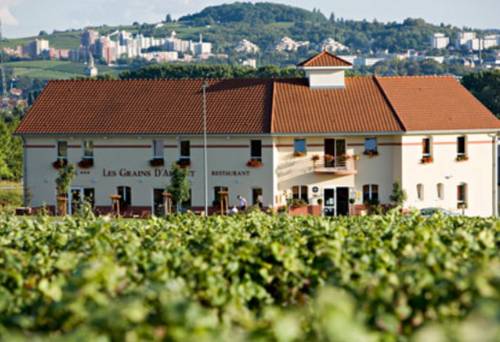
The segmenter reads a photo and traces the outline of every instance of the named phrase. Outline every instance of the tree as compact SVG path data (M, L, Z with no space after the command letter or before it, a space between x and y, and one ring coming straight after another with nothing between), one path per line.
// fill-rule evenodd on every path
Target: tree
M170 14L167 14L165 21L165 23L171 23L173 22L172 18Z
M42 30L43 31L40 31L38 35L39 37L43 37L48 36L48 33L46 31Z
M484 71L477 73L472 73L464 76L462 80L462 84L487 107L498 117L500 117L500 70L495 70L493 71Z
M172 196L173 201L176 203L176 208L178 213L182 208L182 203L188 201L190 197L190 183L188 177L188 168L183 168L179 167L175 162L171 168L171 177L170 184L166 189Z
M75 177L76 173L76 171L74 165L70 164L69 164L59 170L59 172L58 176L55 181L56 182L56 186L57 194L60 196L66 196L69 192L71 185L71 184Z
M390 199L392 203L396 206L402 206L407 199L407 195L406 191L402 188L399 182L394 182L393 187L392 194L390 195Z

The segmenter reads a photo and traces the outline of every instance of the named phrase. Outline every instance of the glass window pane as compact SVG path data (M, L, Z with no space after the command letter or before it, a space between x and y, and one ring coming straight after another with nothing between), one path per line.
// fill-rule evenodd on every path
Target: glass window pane
M365 141L365 151L377 151L378 147L377 143L377 139L375 138L366 138Z
M294 142L294 152L297 153L306 153L306 140L304 139L295 139Z
M93 158L94 154L93 147L93 142L91 141L85 141L83 142L84 150L84 157L87 158Z
M181 157L188 158L190 157L190 142L188 141L181 141L180 146L180 153Z
M68 146L66 141L59 141L57 145L58 149L58 158L67 158Z
M465 137L462 136L457 138L457 153L460 155L464 155L466 153L465 148Z
M261 158L262 156L262 141L260 140L252 140L251 143L251 158Z
M431 153L430 143L430 139L428 138L424 138L422 142L423 144L423 155L425 156L429 156Z
M293 199L299 199L300 197L299 191L300 191L298 186L293 186L292 189Z
M159 140L155 140L153 141L154 153L154 157L157 158L163 158L164 156L164 145L163 141Z
M306 186L301 186L301 199L305 201L306 202L308 202L308 187Z

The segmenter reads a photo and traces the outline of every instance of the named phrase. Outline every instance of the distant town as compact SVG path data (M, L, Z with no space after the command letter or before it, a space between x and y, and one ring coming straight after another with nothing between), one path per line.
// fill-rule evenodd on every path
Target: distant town
M19 45L15 48L3 48L3 52L8 56L30 60L42 59L59 60L68 60L74 62L88 63L91 58L97 58L109 66L114 66L119 59L127 59L131 60L139 58L160 63L179 62L187 63L204 61L210 58L225 59L229 57L225 54L213 54L213 43L204 41L201 33L199 41L185 40L178 38L175 31L171 32L170 37L158 38L131 33L127 31L118 31L102 36L97 30L85 29L81 36L80 47L76 49L60 49L51 47L48 39L38 38L23 46ZM386 50L367 55L358 55L350 53L353 49L331 38L326 38L320 46L315 47L308 41L297 41L287 36L283 37L274 47L276 52L296 52L301 48L310 47L338 54L358 67L370 67L382 61L397 59L433 60L440 64L447 63L460 63L467 67L500 68L500 50L496 50L496 59L483 60L480 51L500 46L500 34L485 36L481 38L477 36L476 32L461 32L454 42L443 33L436 33L429 37L429 48L434 50L469 51L468 54L430 55L422 51L410 49L403 53L390 53ZM243 55L257 55L261 50L260 46L244 38L234 48L234 52ZM246 58L241 61L242 65L257 68L257 60L253 58ZM88 76L96 76L89 71Z

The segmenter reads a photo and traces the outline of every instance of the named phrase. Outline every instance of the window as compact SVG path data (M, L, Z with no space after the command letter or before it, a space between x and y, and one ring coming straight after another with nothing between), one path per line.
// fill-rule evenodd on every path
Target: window
M153 157L156 159L163 159L164 157L164 142L161 140L153 140Z
M422 141L422 156L425 157L431 157L431 139L429 138L424 138Z
M457 186L457 206L459 209L463 209L467 207L467 184L463 183Z
M364 203L368 203L372 202L378 203L379 199L379 186L375 184L370 184L368 185L364 185L363 188L363 201Z
M458 157L462 157L466 156L466 138L465 136L461 136L457 138L457 155Z
M83 158L86 159L93 159L94 157L94 148L93 143L94 142L86 140L88 141L83 141Z
M308 193L308 187L306 186L294 186L292 187L293 199L300 200L302 200L306 202L307 203L309 202Z
M183 159L190 159L190 141L181 141L180 144L180 158Z
M378 145L377 138L371 137L373 138L366 138L365 141L365 152L369 153L372 152L372 153L378 151Z
M444 184L442 183L438 183L437 186L437 196L439 200L444 200Z
M220 195L221 192L225 192L227 193L229 192L229 188L224 186L217 186L215 187L214 188L214 205L219 205L220 203L221 196Z
M254 160L262 161L262 141L260 140L251 140L251 159Z
M423 184L417 184L417 198L421 201L425 200L424 199L424 188Z
M120 197L121 195L120 202L120 208L121 210L125 210L129 208L132 205L131 188L127 186L121 186L117 188L117 192Z
M306 154L307 150L306 141L305 139L295 139L294 142L294 154Z
M68 154L68 145L66 141L58 141L57 144L57 153L58 159L63 160L67 160Z
M253 188L252 191L252 204L255 205L262 205L263 200L262 195L263 195L263 191L262 188Z

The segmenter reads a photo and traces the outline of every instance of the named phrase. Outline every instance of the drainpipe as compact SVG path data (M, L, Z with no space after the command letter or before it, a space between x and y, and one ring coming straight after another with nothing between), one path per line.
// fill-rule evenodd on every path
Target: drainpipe
M493 182L492 193L493 199L492 197L493 206L492 215L495 217L499 216L498 215L498 149L497 136L498 135L495 134L491 135L493 148L492 155L493 161L492 159L493 168L492 166L493 172L493 176L492 178Z
M23 173L22 177L23 187L23 203L24 207L28 207L29 205L28 200L29 194L28 195L27 175L27 161L28 157L27 154L26 141L24 137L22 137L23 149Z

